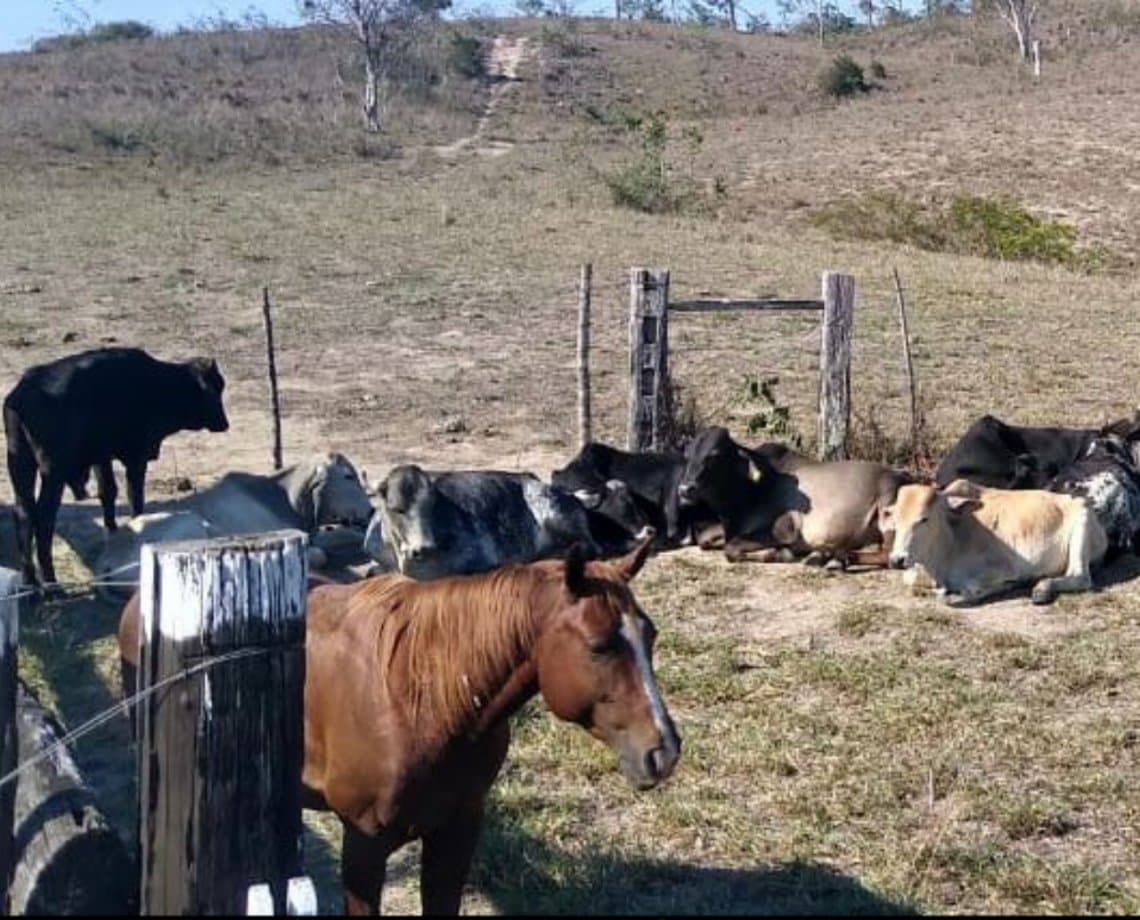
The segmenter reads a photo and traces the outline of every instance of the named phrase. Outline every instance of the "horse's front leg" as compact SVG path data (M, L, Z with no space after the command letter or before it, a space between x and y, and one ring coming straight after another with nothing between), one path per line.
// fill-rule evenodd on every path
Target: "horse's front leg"
M423 915L458 915L463 887L466 880L479 834L484 810L482 798L477 803L467 804L447 823L424 838L421 871L421 901Z
M345 902L345 914L352 916L378 915L380 911L380 901L386 873L386 861L390 850L376 838L364 834L348 822L343 822L344 833L341 863Z

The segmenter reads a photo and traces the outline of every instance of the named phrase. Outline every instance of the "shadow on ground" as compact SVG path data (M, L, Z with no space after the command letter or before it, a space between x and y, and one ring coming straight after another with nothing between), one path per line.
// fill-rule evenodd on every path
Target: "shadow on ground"
M827 866L797 861L748 869L698 866L664 859L629 859L610 853L571 853L526 833L507 817L493 811L487 815L471 881L502 914L558 914L573 915L650 914L877 915L917 915L916 909L873 892L858 880Z

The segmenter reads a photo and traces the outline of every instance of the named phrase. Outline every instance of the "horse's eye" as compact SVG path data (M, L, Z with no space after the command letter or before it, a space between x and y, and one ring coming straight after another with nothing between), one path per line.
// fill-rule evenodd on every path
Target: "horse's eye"
M599 637L594 639L589 643L589 647L592 654L602 656L614 654L620 651L623 648L624 640L620 632L616 630L603 637Z

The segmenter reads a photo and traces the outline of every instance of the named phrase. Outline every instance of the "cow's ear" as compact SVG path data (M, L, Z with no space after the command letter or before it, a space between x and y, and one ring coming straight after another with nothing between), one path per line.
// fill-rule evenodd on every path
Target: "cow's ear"
M616 567L621 578L627 582L631 581L639 572L651 554L656 532L652 527L645 527L641 541L630 553L617 561Z
M962 515L971 513L982 507L982 502L977 499L958 495L948 495L946 498L947 504L951 512L956 515Z
M764 473L761 467L756 461L755 457L747 451L738 447L737 452L741 460L745 461L747 469L747 476L750 482L759 483L764 477Z
M374 494L380 498L386 501L388 496L388 480L384 479L374 486Z
M583 546L579 543L575 542L569 549L565 558L565 570L564 577L567 590L574 597L585 597L588 593L588 584L586 576L586 555Z
M962 498L979 499L981 496L981 490L978 485L964 478L958 478L949 483L942 489L942 493L947 496L953 496Z

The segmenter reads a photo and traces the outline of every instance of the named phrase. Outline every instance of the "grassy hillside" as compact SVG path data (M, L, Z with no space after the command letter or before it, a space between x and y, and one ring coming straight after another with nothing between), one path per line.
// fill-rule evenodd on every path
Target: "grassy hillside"
M231 432L171 437L150 472L155 496L186 475L200 484L228 469L266 469L271 445L260 309L262 286L274 297L288 459L327 446L342 449L377 478L394 462L549 471L575 450L575 286L581 262L594 262L595 433L620 444L626 420L629 266L668 266L675 295L816 294L823 269L853 273L858 287L853 384L859 448L884 451L907 430L892 268L906 284L918 380L936 449L985 411L1021 421L1088 425L1129 412L1140 402L1137 252L1140 9L1125 0L1061 3L1043 4L1045 67L1040 83L1013 59L1012 37L995 20L916 23L828 41L607 21L490 21L449 26L427 43L410 87L391 101L388 133L367 140L359 130L351 42L326 29L200 34L0 56L0 387L9 388L27 365L113 340L168 356L217 355L226 376ZM687 745L679 775L657 795L636 796L622 785L607 751L532 709L521 718L466 910L819 911L1136 911L1140 906L1136 725L1140 724L1140 600L1127 563L1104 575L1105 591L1041 612L1016 599L965 612L906 597L892 572L833 578L792 567L734 567L690 550L653 560L638 593L661 627L660 676ZM745 378L774 375L797 430L814 439L818 373L817 318L680 316L672 326L672 368L704 418L742 432L756 406L740 399ZM29 619L26 664L73 723L107 704L116 684L112 611L80 595ZM1009 202L1073 228L1075 249L1107 253L1103 261L1064 265L987 258L964 246L923 249L914 227L969 195ZM455 34L523 40L516 83L466 76L450 64ZM130 827L130 757L120 735L79 755L124 827ZM614 177L646 183L646 150L674 203L655 215L614 204ZM865 67L874 88L840 102L819 91L818 74L841 53ZM335 826L320 822L309 853L325 908L335 909ZM392 870L389 906L416 907L408 860ZM64 529L72 577L85 578L84 547ZM659 111L664 141L646 132Z

